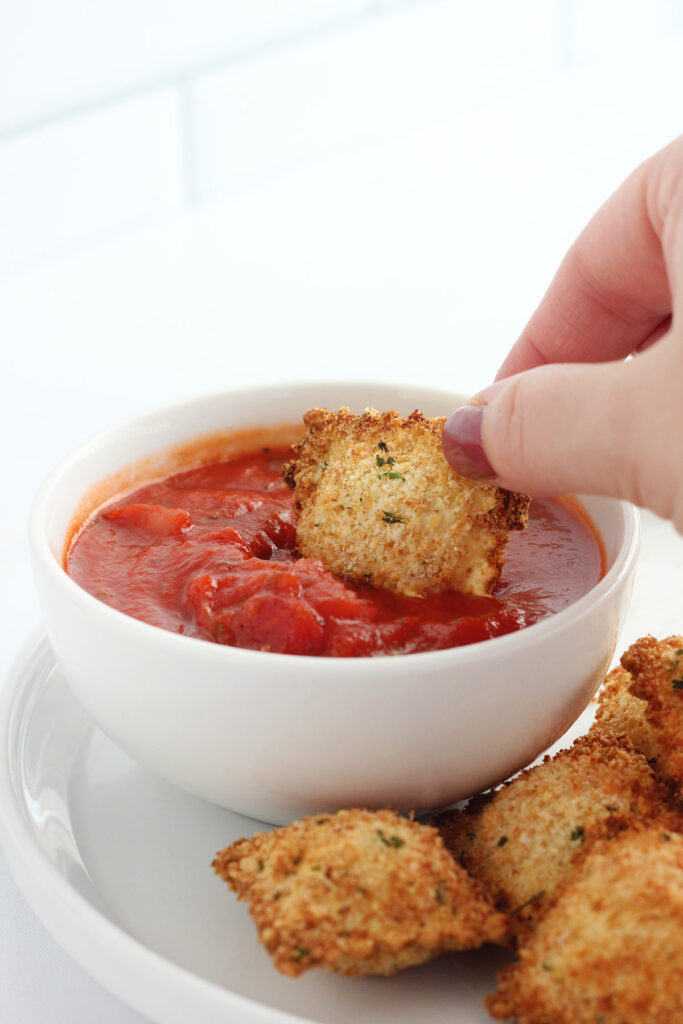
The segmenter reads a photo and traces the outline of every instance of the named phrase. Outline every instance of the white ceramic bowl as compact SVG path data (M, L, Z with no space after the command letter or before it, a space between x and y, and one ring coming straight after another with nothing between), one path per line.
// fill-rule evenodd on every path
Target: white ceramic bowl
M418 407L428 415L446 415L463 400L451 392L369 383L306 383L228 392L172 405L107 429L72 453L49 476L35 500L30 529L35 576L47 631L57 658L75 694L102 730L137 760L187 791L261 820L280 824L306 813L357 805L419 811L440 807L498 782L529 762L556 740L587 705L610 663L630 597L639 538L638 515L630 505L604 498L582 498L603 537L609 570L597 586L572 606L522 631L461 648L395 657L336 659L266 653L223 646L171 633L135 620L98 601L69 578L61 566L69 525L95 483L111 476L118 487L137 479L124 471L135 462L151 475L172 447L206 433L297 421L311 405L393 408L404 414ZM99 496L105 497L112 489L111 479Z

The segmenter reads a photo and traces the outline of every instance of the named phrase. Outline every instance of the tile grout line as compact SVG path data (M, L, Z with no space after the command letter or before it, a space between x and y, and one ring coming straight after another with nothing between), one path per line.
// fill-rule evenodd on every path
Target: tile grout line
M184 76L177 82L177 104L179 124L179 156L181 167L184 201L184 206L189 209L198 205L199 195L198 170L197 132L195 102L191 78Z

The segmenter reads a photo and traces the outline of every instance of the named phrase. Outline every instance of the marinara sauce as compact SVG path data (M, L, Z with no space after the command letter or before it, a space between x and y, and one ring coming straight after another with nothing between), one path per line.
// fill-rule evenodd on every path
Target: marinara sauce
M174 632L232 646L293 654L343 656L404 654L460 646L517 630L566 607L593 587L604 571L602 544L579 505L569 500L533 500L527 530L510 534L503 575L490 598L451 592L421 598L404 596L339 579L316 560L296 556L296 523L292 493L281 480L281 468L292 450L267 448L151 482L99 509L76 536L66 555L66 569L75 581L98 599L133 617Z

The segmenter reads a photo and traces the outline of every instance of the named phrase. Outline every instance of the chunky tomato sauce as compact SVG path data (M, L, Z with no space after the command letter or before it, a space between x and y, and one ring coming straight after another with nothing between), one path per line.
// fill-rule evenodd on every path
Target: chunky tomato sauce
M100 509L76 536L67 553L66 568L73 579L98 599L136 618L175 632L237 647L294 654L341 656L404 654L463 645L517 630L569 605L595 585L604 571L601 543L580 509L568 501L534 500L527 530L510 535L502 577L492 597L477 597L453 592L421 598L403 596L338 579L315 560L296 557L293 495L281 480L281 468L290 450L272 448L176 474L144 486Z

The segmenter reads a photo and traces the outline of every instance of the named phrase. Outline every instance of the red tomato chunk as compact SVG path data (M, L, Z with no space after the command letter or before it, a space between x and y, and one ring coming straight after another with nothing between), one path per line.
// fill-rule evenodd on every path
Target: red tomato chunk
M567 501L534 501L528 530L510 536L503 576L492 597L482 598L454 592L423 598L401 596L337 578L317 560L299 558L295 552L296 528L292 494L281 481L281 468L289 450L266 449L152 482L100 509L76 536L67 554L67 572L87 591L118 610L165 629L227 645L278 653L341 657L414 653L468 644L520 629L572 603L598 581L602 573L602 546L583 515Z

